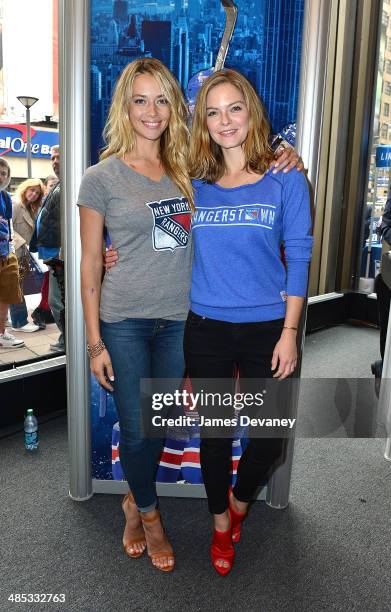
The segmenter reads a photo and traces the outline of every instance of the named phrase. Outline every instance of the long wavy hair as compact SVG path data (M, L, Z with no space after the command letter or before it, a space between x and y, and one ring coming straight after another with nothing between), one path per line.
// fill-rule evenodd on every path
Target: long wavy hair
M191 178L204 180L210 183L215 183L222 177L225 171L225 163L221 147L211 139L207 126L207 120L206 103L209 92L218 85L227 83L233 85L241 92L247 109L249 113L249 127L247 136L242 146L245 157L245 169L259 174L265 173L274 157L269 142L270 128L266 113L259 97L250 83L242 74L231 69L224 69L213 74L205 81L198 95L193 116L191 142L189 158L189 170Z
M141 74L147 74L156 79L169 103L171 113L169 123L160 140L160 156L165 173L171 178L178 188L188 199L193 209L193 193L187 165L187 159L189 144L189 133L187 125L187 109L180 86L175 78L162 62L154 58L142 58L132 62L124 69L119 78L115 88L107 120L104 128L103 135L106 145L99 156L101 160L113 155L121 159L135 148L136 140L135 133L128 112L135 77Z
M35 218L40 207L42 202L42 199L45 193L45 187L43 183L40 179L35 179L31 178L24 181L19 185L15 193L16 199L22 203L26 208L29 212L31 216ZM26 191L31 187L38 187L40 190L40 195L38 199L33 203L29 203L26 199Z

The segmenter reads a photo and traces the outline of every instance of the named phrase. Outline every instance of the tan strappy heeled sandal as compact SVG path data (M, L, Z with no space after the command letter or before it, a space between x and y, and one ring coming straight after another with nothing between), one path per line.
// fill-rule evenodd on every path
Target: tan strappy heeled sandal
M139 558L143 553L146 547L146 540L144 530L142 524L141 517L140 522L138 527L131 530L135 535L125 540L125 534L124 532L123 543L124 550L127 555L132 558ZM130 492L126 495L125 495L122 501L122 508L126 519L126 504L131 504L136 507L135 501L132 494ZM143 550L139 551L131 550L137 544L143 544L144 546ZM125 529L126 532L126 526Z
M166 539L166 543L162 543L162 549L154 551L148 550L148 554L151 559L153 565L160 571L169 572L173 570L175 565L175 559L173 551L171 546ZM147 517L144 513L140 513L142 522L145 529L146 534L149 526L150 527L157 523L161 523L160 512L156 509L153 516ZM161 566L155 564L163 559L167 559L169 563L172 559L172 564ZM148 548L148 541L147 543L147 550Z

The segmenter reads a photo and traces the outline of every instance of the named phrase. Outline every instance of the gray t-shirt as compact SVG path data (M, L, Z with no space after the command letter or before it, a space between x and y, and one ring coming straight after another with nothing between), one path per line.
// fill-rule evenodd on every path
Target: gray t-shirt
M174 183L165 175L158 183L134 171L121 160L112 156L87 169L82 180L77 204L96 210L104 216L104 221L114 248L118 251L119 259L116 265L105 274L101 290L100 315L102 320L109 323L131 318L162 318L176 320L185 320L188 310L192 252L190 240L191 210L187 199L183 197Z

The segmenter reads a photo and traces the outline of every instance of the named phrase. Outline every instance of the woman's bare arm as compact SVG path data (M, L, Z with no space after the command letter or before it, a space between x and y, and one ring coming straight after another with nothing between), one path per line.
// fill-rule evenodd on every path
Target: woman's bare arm
M274 349L272 360L271 369L275 370L278 366L278 370L274 373L273 377L281 380L288 377L295 369L297 365L297 346L296 342L297 334L297 329L300 322L300 318L305 298L297 296L287 296L287 305L284 326L281 336Z
M100 338L99 311L103 263L102 258L102 240L104 221L103 216L94 210L80 206L80 230L82 247L81 270L81 294L88 341L90 345L96 344ZM91 369L102 386L111 391L113 389L106 379L114 380L110 357L106 349L99 355L91 360Z

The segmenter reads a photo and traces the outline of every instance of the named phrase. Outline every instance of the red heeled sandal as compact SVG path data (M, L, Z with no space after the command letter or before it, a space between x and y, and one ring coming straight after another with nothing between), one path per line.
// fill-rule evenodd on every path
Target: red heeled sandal
M232 486L229 489L229 508L228 508L230 516L231 525L232 533L232 542L237 543L240 541L241 535L241 526L242 522L246 516L248 512L239 513L231 507L231 496L233 493Z
M214 530L210 552L212 563L216 571L223 576L227 575L231 570L233 566L234 556L234 550L231 537L231 528L223 532ZM229 566L227 567L216 565L216 562L222 560L228 562Z

